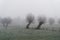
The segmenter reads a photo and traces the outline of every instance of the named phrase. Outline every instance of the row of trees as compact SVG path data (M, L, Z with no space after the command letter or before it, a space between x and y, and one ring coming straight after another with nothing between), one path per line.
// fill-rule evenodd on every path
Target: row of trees
M43 23L44 24L45 24L47 20L46 16L38 16L37 21L38 21L38 25L36 29L40 29ZM26 19L27 19L28 24L27 24L26 28L28 29L31 23L33 23L33 22L35 19L34 15L30 14L28 14ZM55 19L53 18L49 18L49 20L48 20L50 25L54 24L55 23ZM60 19L58 19L58 23L60 24Z
M38 24L36 29L42 28L41 27L41 25L46 23L47 19L45 16L38 16L37 18ZM26 20L28 24L26 26L27 30L29 28L30 24L32 24L34 22L35 18L33 14L28 14L26 18ZM8 18L2 18L0 21L0 22L3 26L4 27L7 29L8 25L12 22L12 20L9 16ZM49 18L49 24L51 25L55 23L55 19L53 18ZM59 25L60 23L60 18L58 21Z

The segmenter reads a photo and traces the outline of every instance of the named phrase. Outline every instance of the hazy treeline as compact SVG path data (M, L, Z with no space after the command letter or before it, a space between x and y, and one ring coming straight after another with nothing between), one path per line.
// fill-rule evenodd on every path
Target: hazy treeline
M31 13L27 14L27 15L24 20L23 18L21 19L20 17L14 18L12 19L11 17L7 17L3 18L0 17L0 25L1 23L3 27L7 29L8 26L11 25L9 26L14 25L23 25L21 26L25 25L27 29L28 29L31 24L34 23L38 23L37 27L36 28L36 29L40 29L43 24L50 23L48 24L52 25L56 23L60 24L60 19L57 19L57 23L55 19L55 18L50 17L50 18L45 17L47 16L40 16L42 15L38 16L37 17L36 19L35 16Z

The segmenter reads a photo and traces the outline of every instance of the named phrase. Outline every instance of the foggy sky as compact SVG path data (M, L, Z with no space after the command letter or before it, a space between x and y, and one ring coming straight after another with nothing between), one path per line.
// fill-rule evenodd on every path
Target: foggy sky
M13 18L19 16L23 18L27 15L25 14L32 13L36 16L41 15L46 15L48 17L52 17L56 18L60 17L60 0L0 0L0 16L3 17L9 17L9 16Z

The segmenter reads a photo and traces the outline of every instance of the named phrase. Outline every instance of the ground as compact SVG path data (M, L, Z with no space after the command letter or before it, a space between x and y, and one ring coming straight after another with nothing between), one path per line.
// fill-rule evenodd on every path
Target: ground
M56 31L48 30L39 30L41 29L38 30L30 28L30 29L23 28L19 27L15 27L15 28L8 29L10 28L6 29L1 29L0 32L0 40L60 40L60 31Z

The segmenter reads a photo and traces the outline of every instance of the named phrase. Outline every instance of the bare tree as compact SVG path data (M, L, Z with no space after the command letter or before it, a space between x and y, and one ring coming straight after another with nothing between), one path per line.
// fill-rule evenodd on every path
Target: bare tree
M2 19L0 16L0 24Z
M36 29L39 29L43 23L44 24L46 21L46 17L44 16L39 16L38 19L38 23L39 23Z
M34 16L32 14L28 14L26 19L27 19L28 24L27 24L26 28L28 29L31 23L33 23L34 19Z
M2 25L3 23L3 28L4 26L7 30L8 24L10 24L12 20L11 18L3 18L1 21Z
M55 23L55 19L53 18L49 18L49 24L51 25Z
M58 22L59 25L60 23L60 19L59 18L57 22Z

